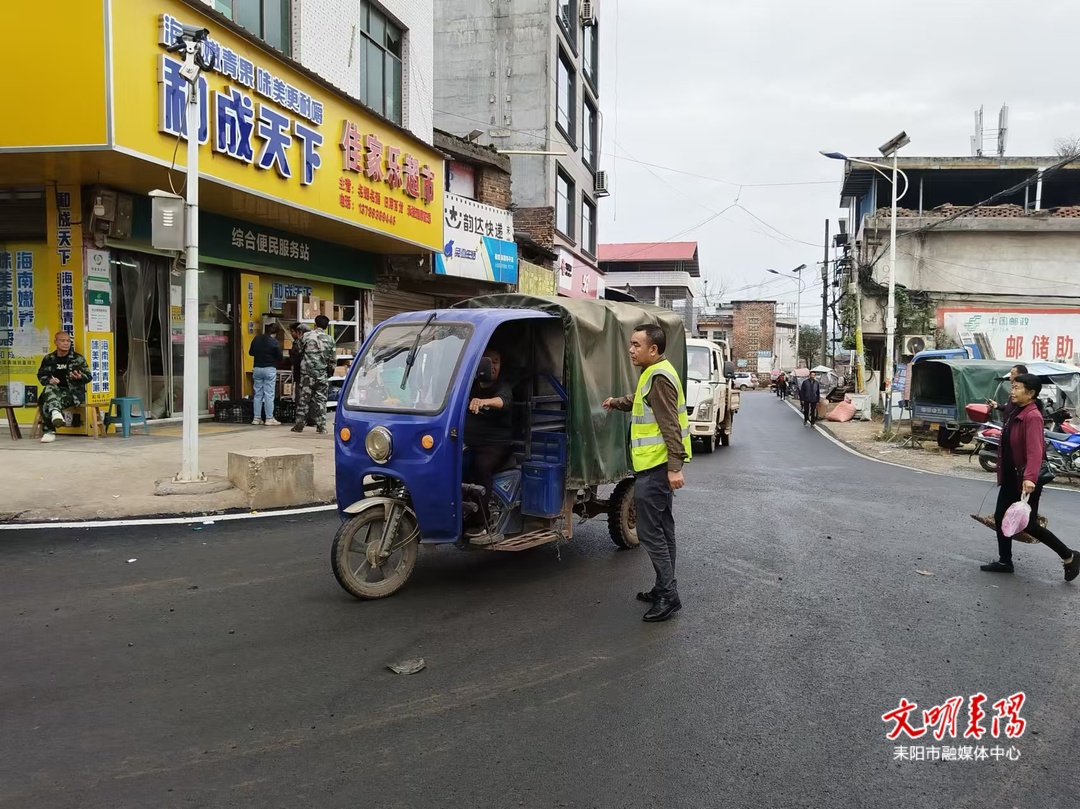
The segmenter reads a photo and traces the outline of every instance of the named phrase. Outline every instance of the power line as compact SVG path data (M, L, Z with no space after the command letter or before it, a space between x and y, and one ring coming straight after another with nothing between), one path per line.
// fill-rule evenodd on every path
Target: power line
M665 165L653 163L601 150L600 154L614 159L638 164L643 166L689 176L738 188L755 188L824 185L838 185L842 181L807 181L742 183L706 175ZM544 129L526 130L502 127L503 130L536 138L538 145L544 146L559 142L549 137L544 137ZM491 126L491 122L443 110L435 110L437 114L446 115L460 120L485 126ZM614 119L615 136L617 136L617 113ZM621 148L626 149L620 144L616 144Z

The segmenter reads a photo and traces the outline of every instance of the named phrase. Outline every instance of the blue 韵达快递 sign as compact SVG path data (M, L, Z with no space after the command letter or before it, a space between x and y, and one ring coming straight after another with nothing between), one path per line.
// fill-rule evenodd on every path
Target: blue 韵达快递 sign
M435 270L437 274L477 279L507 284L516 284L518 280L518 256L516 244L513 240L513 218L509 211L480 203L470 199L447 193L444 220L444 244L442 252L436 255Z

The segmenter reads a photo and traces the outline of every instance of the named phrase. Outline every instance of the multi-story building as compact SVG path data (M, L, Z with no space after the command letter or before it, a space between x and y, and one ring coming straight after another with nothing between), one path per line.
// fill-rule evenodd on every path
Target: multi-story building
M35 113L10 117L0 129L0 378L34 389L38 365L56 331L65 330L92 363L91 403L105 405L116 395L135 396L155 415L173 416L190 406L205 414L212 399L239 398L251 390L250 340L272 319L311 318L315 312L290 312L289 302L316 297L338 323L334 336L355 345L372 325L375 288L406 265L436 285L432 257L444 244L444 160L432 144L432 6L430 0L243 0L112 0L63 4L64 25L57 27L54 4L10 3L6 20L19 34L20 48L0 50L7 105ZM183 402L183 250L159 249L152 238L150 191L185 188L188 85L181 71L183 59L173 48L186 26L207 31L199 87L199 398ZM33 420L32 405L16 413L20 423Z
M1071 166L1052 172L1044 171L1061 158L992 157L942 158L902 157L898 162L901 171L897 223L896 289L896 361L925 348L969 345L978 357L1014 360L1075 360L1080 358L1080 280L1075 269L1080 261L1080 169ZM846 163L840 202L849 209L850 234L841 235L846 257L838 266L847 291L843 305L845 334L849 348L860 317L869 369L877 372L876 388L884 386L880 372L884 365L891 212L891 160L865 158L884 173L853 159Z
M600 167L599 61L599 22L595 13L597 3L577 0L435 0L435 121L438 128L488 143L511 157L515 232L558 254L560 294L594 298L602 294L597 255L597 205L608 192Z
M600 244L599 253L600 265L606 287L626 292L638 300L678 311L682 316L690 333L696 333L695 280L701 277L697 242L660 242L653 243Z
M384 118L407 129L427 144L432 142L433 80L433 23L432 0L383 0L377 4L366 0L200 0L202 2L344 92Z

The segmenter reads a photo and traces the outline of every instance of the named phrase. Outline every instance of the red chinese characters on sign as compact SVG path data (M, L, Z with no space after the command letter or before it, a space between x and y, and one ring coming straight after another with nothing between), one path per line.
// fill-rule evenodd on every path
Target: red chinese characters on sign
M361 174L369 181L387 184L391 191L403 190L404 194L427 205L434 201L436 194L436 172L427 164L421 165L418 158L395 146L383 143L374 133L363 135L358 125L350 121L344 121L341 142L344 172ZM411 217L424 221L430 221L430 216L424 216L420 208ZM391 207L387 199L387 208Z
M406 153L404 157L404 172L405 176L404 185L404 190L407 195L417 199L420 195L420 187L419 164L417 158Z
M1050 338L1044 335L1038 335L1032 338L1032 355L1033 359L1041 360L1045 361L1049 359L1049 348Z
M1006 351L1005 353L1006 359L1019 359L1023 356L1024 350L1024 337L1021 335L1009 335L1006 340Z
M1067 335L1063 336L1058 336L1056 342L1056 347L1055 356L1059 359L1071 359L1074 354L1074 339L1070 336Z
M363 146L357 125L346 120L343 124L343 132L341 142L341 146L343 153L343 171L352 172L359 172L361 168L361 162L363 151Z
M381 182L384 178L383 162L384 158L383 154L384 148L382 142L373 134L368 134L365 138L365 152L364 173L365 177L376 182Z
M387 168L386 179L387 184L394 190L400 189L403 184L401 163L400 162L401 151L398 147L388 146L386 150L386 164Z
M923 722L921 727L914 726L910 720L918 705L902 697L898 707L882 715L882 722L895 723L885 737L892 741L905 734L910 739L919 739L932 729L934 738L941 741L947 733L952 739L957 737L959 713L964 701L962 695L948 699L943 704L922 712ZM993 737L1019 738L1024 732L1027 723L1019 716L1026 697L1024 692L1018 692L993 704L998 714L992 719L990 733ZM987 699L986 694L978 693L970 697L967 726L963 734L964 738L980 739L987 731L981 722L988 717L983 705Z

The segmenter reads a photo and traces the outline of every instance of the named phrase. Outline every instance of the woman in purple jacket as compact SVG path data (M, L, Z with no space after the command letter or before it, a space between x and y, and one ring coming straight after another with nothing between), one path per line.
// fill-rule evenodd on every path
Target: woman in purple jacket
M982 571L1000 573L1012 573L1014 569L1012 558L1012 539L1004 535L1000 528L1005 514L1010 505L1021 500L1022 493L1029 495L1028 503L1031 509L1030 520L1025 532L1047 546L1062 558L1065 581L1074 580L1080 572L1080 555L1072 551L1051 532L1038 524L1038 506L1043 486L1038 480L1045 455L1045 444L1042 415L1035 403L1042 386L1038 378L1031 374L1023 373L1016 376L1012 382L1010 399L1015 408L1014 414L1005 424L1000 444L997 471L999 494L995 514L999 552L999 560L981 566Z

